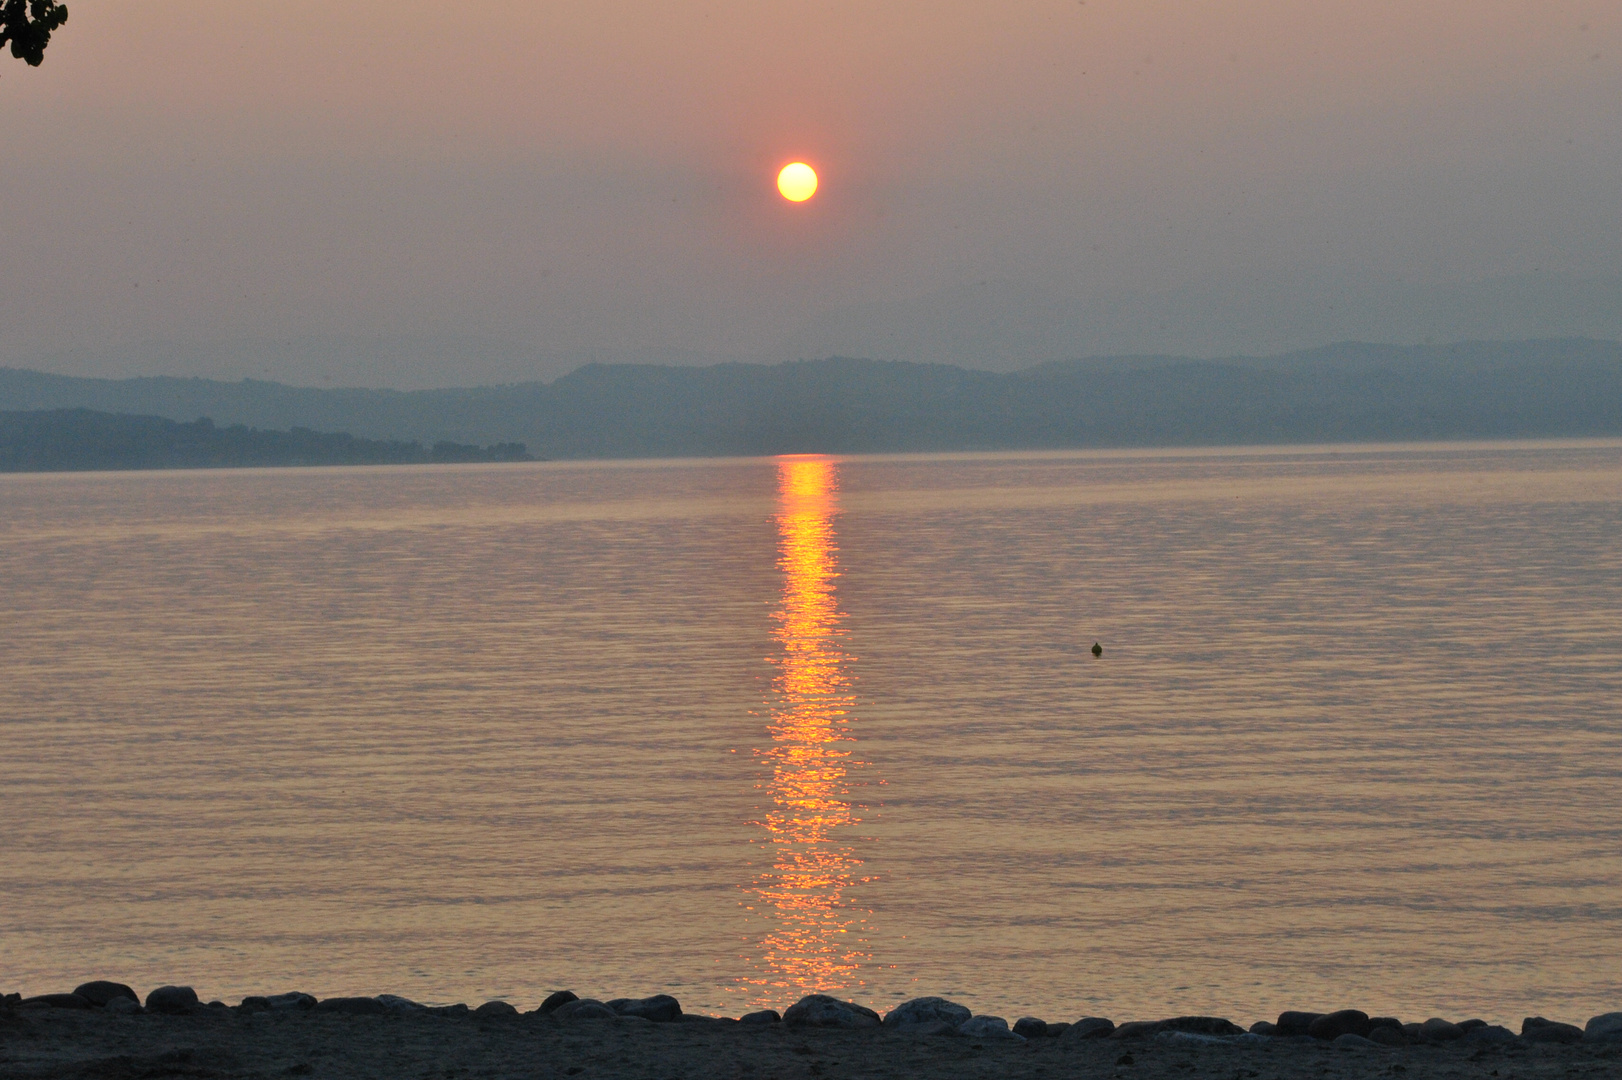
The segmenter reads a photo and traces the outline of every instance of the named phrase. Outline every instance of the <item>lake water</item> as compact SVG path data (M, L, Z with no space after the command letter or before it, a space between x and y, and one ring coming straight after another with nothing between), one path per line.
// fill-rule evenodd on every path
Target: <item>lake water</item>
M1532 1012L1578 1021L1622 1001L1622 442L1582 443L23 476L0 477L0 990L55 991L92 977L193 984L205 998L299 989L325 995L392 992L435 1003L503 996L526 1008L560 986L594 997L674 992L688 1009L732 1013L822 989L878 1006L932 992L1002 1015L1147 1017L1204 1011L1248 1022L1293 1006L1511 1021Z

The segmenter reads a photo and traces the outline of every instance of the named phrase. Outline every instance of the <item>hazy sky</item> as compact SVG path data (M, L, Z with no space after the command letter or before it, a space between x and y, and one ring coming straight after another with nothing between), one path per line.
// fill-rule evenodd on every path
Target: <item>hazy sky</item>
M413 371L343 381L463 383L491 373L454 353L473 338L520 355L779 355L869 344L860 327L877 319L894 355L918 359L933 292L991 287L987 319L1070 327L1042 348L1262 350L1350 331L1393 340L1419 332L1390 312L1413 290L1433 297L1484 279L1536 280L1538 329L1592 332L1552 291L1622 280L1622 5L1613 0L861 0L591 0L470 3L283 0L76 0L41 69L0 61L0 363L100 371L118 354L145 370L207 368L209 351L248 341L408 342L433 354ZM776 168L797 157L814 163L824 186L812 202L793 207L774 193ZM260 374L308 380L294 362Z

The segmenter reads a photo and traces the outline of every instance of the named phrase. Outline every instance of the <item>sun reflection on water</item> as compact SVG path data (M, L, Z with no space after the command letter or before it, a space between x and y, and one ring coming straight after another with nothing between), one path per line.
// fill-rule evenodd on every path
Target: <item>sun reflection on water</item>
M861 764L852 754L853 683L836 594L839 571L835 517L837 513L837 462L821 457L787 457L778 460L778 564L783 580L773 637L778 646L769 709L770 746L756 751L769 773L761 783L770 800L760 823L772 861L753 881L754 912L768 924L758 942L757 974L748 978L758 1003L771 1004L809 992L838 990L862 983L857 971L867 959L864 912L850 905L850 890L866 879L846 832L860 821L860 807L851 801L852 774Z

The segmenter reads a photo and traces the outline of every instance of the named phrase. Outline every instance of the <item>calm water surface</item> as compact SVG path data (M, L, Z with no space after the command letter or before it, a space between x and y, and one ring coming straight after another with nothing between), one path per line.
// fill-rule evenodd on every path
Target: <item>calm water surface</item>
M690 1009L732 1012L824 989L884 1008L904 996L940 992L1007 1017L1216 1013L1247 1021L1298 1006L1517 1021L1529 1011L1578 1020L1622 1001L1622 442L1562 444L124 474L0 477L0 990L55 991L90 977L193 984L206 998L300 989L323 995L390 991L433 1002L506 997L527 1008L559 986L596 996L674 991Z

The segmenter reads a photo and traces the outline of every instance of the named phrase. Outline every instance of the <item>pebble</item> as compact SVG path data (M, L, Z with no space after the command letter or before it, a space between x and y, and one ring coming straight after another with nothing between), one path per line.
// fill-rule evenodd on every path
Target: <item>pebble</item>
M94 1004L85 998L73 993L52 993L25 998L18 1002L18 1007L26 1009L48 1009L46 1008L85 1010L95 1008Z
M170 1014L176 1014L188 1012L199 1005L199 1000L194 990L188 986L164 986L155 989L148 994L145 1004L147 1011Z
M565 1004L578 1000L578 996L570 990L561 990L553 993L544 1000L536 1011L541 1015L549 1015Z
M552 1011L551 1015L561 1020L600 1019L615 1019L618 1015L606 1003L593 999L580 999L576 998L561 1005Z
M1528 1017L1522 1023L1521 1038L1531 1042L1571 1044L1582 1041L1584 1037L1584 1031L1574 1025L1552 1021L1539 1017Z
M960 1025L942 1020L936 1020L913 1025L909 1025L895 1030L912 1035L931 1037L936 1036L958 1036Z
M1133 1039L1150 1037L1162 1029L1154 1022L1138 1021L1140 1022L1127 1022L1116 1026L1108 1037L1112 1039Z
M886 1028L906 1030L945 1021L954 1029L971 1018L973 1012L966 1007L943 998L932 996L912 999L898 1005L884 1016L882 1023Z
M783 1022L790 1027L813 1027L850 1029L881 1026L882 1021L878 1014L872 1010L854 1003L841 1001L828 995L815 994L805 996L789 1008L783 1015Z
M1464 1033L1459 1026L1441 1018L1430 1018L1418 1027L1418 1036L1427 1041L1439 1042L1454 1041L1463 1037Z
M376 1000L387 1009L394 1012L406 1013L427 1011L427 1007L419 1003L397 995L387 994L376 995Z
M1584 1031L1584 1039L1590 1041L1622 1041L1622 1012L1612 1012L1595 1016L1588 1021Z
M973 1016L958 1028L959 1035L985 1040L1017 1040L1024 1041L1023 1037L1011 1031L1005 1018L991 1015Z
M1014 1033L1028 1039L1043 1038L1048 1036L1048 1025L1043 1019L1032 1017L1020 1017L1015 1023L1012 1029Z
M288 992L270 996L265 999L273 1010L308 1011L316 1008L317 1000L313 995L302 992Z
M659 994L640 999L623 998L611 1000L605 1003L616 1015L637 1017L655 1022L672 1022L681 1018L682 1010L678 1000L671 995Z
M94 1006L104 1007L117 999L127 999L139 1004L140 998L133 989L125 984L103 980L96 980L82 984L74 989L73 994L86 999Z
M1294 1036L1306 1036L1313 1022L1320 1018L1323 1014L1319 1013L1299 1011L1285 1011L1280 1014L1276 1022L1277 1035L1285 1037Z
M1365 1039L1371 1027L1370 1018L1362 1010L1346 1009L1324 1014L1310 1023L1306 1034L1321 1040L1331 1041L1349 1033Z
M1061 1042L1101 1039L1111 1035L1116 1025L1110 1019L1097 1017L1085 1017L1072 1023L1060 1036Z
M1173 1031L1199 1035L1218 1036L1231 1036L1244 1034L1243 1029L1223 1018L1202 1016L1184 1016L1157 1021L1128 1023L1118 1026L1109 1037L1117 1039L1126 1039L1152 1037L1164 1032Z
M333 997L319 1000L315 1006L316 1012L337 1013L351 1015L381 1015L396 1011L374 997Z
M1153 1038L1159 1042L1188 1045L1207 1045L1229 1043L1235 1038L1231 1036L1218 1036L1168 1029L1162 1029L1154 1034Z
M1360 1035L1349 1033L1345 1033L1337 1036L1331 1041L1331 1045L1339 1049L1379 1049L1381 1044Z

